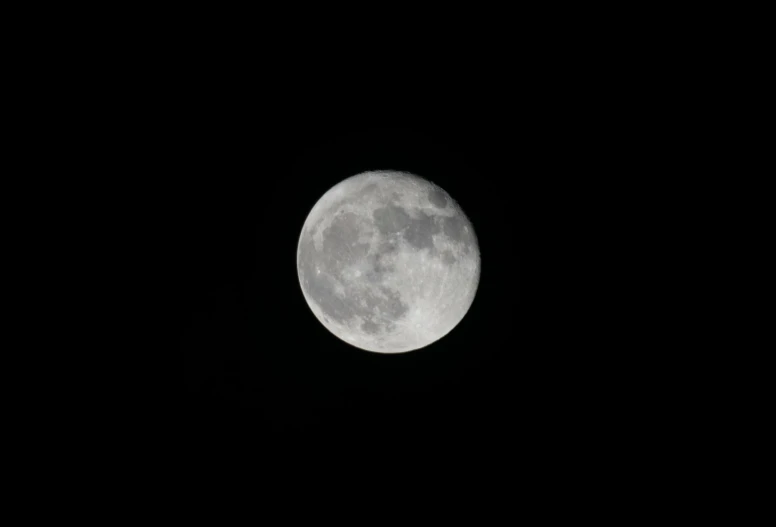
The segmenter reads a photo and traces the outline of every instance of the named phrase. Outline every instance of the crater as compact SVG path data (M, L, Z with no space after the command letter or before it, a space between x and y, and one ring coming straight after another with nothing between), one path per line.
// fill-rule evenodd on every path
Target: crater
M381 327L377 324L371 320L366 320L361 324L361 328L365 333L372 334L376 334L380 332Z
M441 258L444 263L448 265L453 265L457 260L453 254L452 251L448 250L444 250L442 253Z
M437 187L433 187L428 193L428 199L431 204L439 208L445 208L448 203L448 199L446 193L441 189Z
M378 243L377 250L377 255L391 255L396 253L399 249L397 244L394 240L386 239L387 240L382 240Z
M395 267L389 263L380 255L376 254L377 255L370 255L367 259L364 274L363 272L364 279L368 282L373 284L382 283L384 275L395 271Z

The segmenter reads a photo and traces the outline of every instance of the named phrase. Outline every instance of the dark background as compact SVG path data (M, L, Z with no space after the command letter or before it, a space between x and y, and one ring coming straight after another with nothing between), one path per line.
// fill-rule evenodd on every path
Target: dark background
M138 61L143 75L130 75L121 61L115 78L99 77L86 96L108 96L98 112L109 126L94 129L122 155L107 157L100 171L108 181L119 167L130 166L117 197L132 200L129 220L141 226L139 267L117 277L151 277L127 316L130 335L154 314L162 331L121 360L142 370L128 392L138 419L128 421L129 452L137 434L153 453L152 478L169 455L196 474L205 460L240 471L239 480L276 482L262 469L304 481L288 464L331 460L334 470L321 471L335 495L341 465L360 466L373 477L350 479L358 485L384 478L385 468L399 459L390 498L404 499L412 482L428 497L428 480L447 479L462 490L502 482L510 504L536 490L551 502L546 510L568 509L554 489L567 484L573 494L611 501L610 487L632 492L623 482L659 471L658 495L675 473L671 450L683 457L697 445L681 442L682 424L691 422L705 396L690 387L699 372L681 369L682 349L697 347L688 336L679 341L663 329L680 329L692 311L685 283L693 279L693 268L682 268L681 246L695 235L689 228L667 246L665 233L674 229L669 207L698 199L681 194L682 176L697 172L689 156L676 163L693 136L685 110L702 90L682 88L681 73L695 64L696 50L674 60L675 71L651 51L662 35L651 30L632 47L570 16L577 34L561 29L529 31L535 21L503 16L506 31L483 25L484 33L502 35L505 42L492 42L455 25L456 38L437 39L425 54L409 43L407 56L393 53L397 39L375 31L368 38L391 48L385 57L360 48L361 39L350 39L341 52L315 54L318 42L305 45L298 59L287 56L294 39L285 37L217 51L210 38L196 49L188 39L175 39L171 50L152 48L149 60ZM328 332L309 311L299 286L295 259L298 236L310 208L334 184L361 171L380 169L407 170L440 184L461 204L477 232L482 258L481 283L469 313L451 333L427 348L392 357L352 348ZM262 30L229 33L250 40ZM612 483L603 493L593 484L596 478ZM676 385L692 396L678 404ZM613 25L628 35L632 26L619 20ZM162 390L156 391L145 378L149 371ZM108 207L120 200L97 194ZM139 35L126 41L134 50Z
M169 178L171 229L166 235L164 254L170 256L164 326L174 329L175 372L169 381L177 430L190 439L263 444L333 444L355 449L376 443L420 449L410 438L423 438L422 443L500 452L498 445L529 445L539 451L614 444L631 431L626 424L638 402L628 391L639 379L640 337L627 333L629 313L620 299L623 269L632 255L623 249L628 236L611 210L626 207L632 183L616 176L630 150L630 138L618 129L618 116L606 119L599 109L537 89L523 106L509 104L503 95L492 105L454 107L454 100L439 100L434 114L424 104L396 105L362 121L356 108L345 117L336 107L327 116L272 108L263 114L252 107L245 118L234 106L174 114L163 156L174 167ZM374 354L349 346L324 329L307 306L298 282L295 257L299 233L310 209L331 186L356 173L380 169L405 170L432 180L454 196L473 223L480 244L482 269L478 292L468 314L450 334L424 349L397 355Z
M140 341L118 368L140 372L127 390L135 420L125 420L162 462L169 452L182 454L183 464L196 471L203 456L219 462L230 452L255 452L261 463L282 464L306 451L326 460L342 452L413 453L412 460L436 457L455 470L463 458L476 464L489 457L495 467L509 466L503 457L517 458L507 479L532 466L547 479L574 474L564 463L588 463L580 478L597 473L604 457L614 466L656 458L657 445L673 445L672 429L664 433L649 425L665 415L657 401L668 401L665 372L676 372L675 340L654 338L657 328L682 326L682 297L661 294L654 276L675 269L678 254L650 229L666 214L663 197L677 195L676 179L693 166L674 164L665 153L686 148L688 136L678 112L664 101L695 99L693 89L681 94L675 75L652 76L648 61L616 38L600 38L600 49L584 45L595 31L581 22L579 34L557 38L556 31L491 30L490 15L483 31L515 42L490 42L464 31L480 48L463 39L436 39L430 52L377 56L350 39L343 53L314 55L318 43L306 44L299 58L287 56L294 39L286 37L216 49L214 38L204 38L201 47L170 32L171 47L150 45L147 56L136 56L140 33L126 39L129 62L108 51L103 63L86 65L96 82L82 83L68 65L51 86L69 84L94 107L97 119L84 123L78 105L62 100L73 116L60 122L63 137L73 136L71 125L86 124L98 139L80 144L97 167L100 185L84 187L84 195L110 208L128 202L130 231L141 250L133 251L116 232L107 232L123 246L117 260L131 264L103 285L111 296L113 282L137 284L138 302L127 309L128 330L113 334L105 355L153 319L163 331ZM437 182L459 202L475 227L483 259L479 290L467 316L447 337L422 350L395 356L372 354L349 346L325 330L308 309L296 278L296 242L308 211L328 188L350 175L374 169L406 170ZM368 37L394 50L396 39L376 32ZM367 465L390 455L354 456L348 458ZM690 53L676 62L680 72L695 60ZM650 31L642 46L650 51L659 36ZM230 31L249 39L263 30ZM191 26L192 32L211 37L207 27ZM347 64L340 73L332 64L343 57ZM101 184L117 182L115 194ZM628 34L630 25L614 24Z
M305 133L281 132L272 137L240 138L228 135L194 142L181 154L197 160L178 197L182 203L179 236L179 296L180 404L193 420L234 416L249 433L271 438L297 432L338 434L362 430L392 436L454 428L461 432L510 424L526 410L519 396L535 397L522 388L534 375L528 366L538 344L522 294L521 234L532 221L525 211L531 200L529 171L515 157L515 137L483 133L466 123L453 128L369 127L353 131L309 130ZM295 257L299 233L310 209L331 186L351 175L378 168L408 171L435 181L457 199L475 227L481 249L482 271L478 292L468 314L452 333L427 348L400 355L381 355L358 350L335 337L318 322L306 304L298 282Z

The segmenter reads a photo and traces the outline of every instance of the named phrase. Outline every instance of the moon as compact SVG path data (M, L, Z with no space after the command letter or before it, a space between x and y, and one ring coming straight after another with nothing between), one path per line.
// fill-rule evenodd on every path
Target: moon
M316 318L336 337L360 349L381 353L401 353L423 348L447 335L466 315L476 294L480 275L480 253L474 229L456 201L434 183L410 173L394 171L370 171L353 176L332 187L317 202L308 215L299 238L297 253L298 277L305 300Z

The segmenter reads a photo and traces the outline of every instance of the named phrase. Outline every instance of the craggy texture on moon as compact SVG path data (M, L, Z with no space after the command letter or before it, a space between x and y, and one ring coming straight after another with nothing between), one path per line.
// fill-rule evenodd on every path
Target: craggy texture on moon
M297 256L298 275L305 299L318 320L337 337L361 349L385 353L401 353L424 347L443 337L462 320L472 303L479 282L480 260L478 244L471 224L456 202L442 189L428 181L408 173L389 171L364 172L344 180L323 195L307 217L299 240Z

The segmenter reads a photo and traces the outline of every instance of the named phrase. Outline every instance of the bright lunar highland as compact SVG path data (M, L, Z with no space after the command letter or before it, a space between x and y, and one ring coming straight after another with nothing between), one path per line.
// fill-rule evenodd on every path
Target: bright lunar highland
M307 303L318 320L334 335L356 347L373 352L400 353L425 347L449 333L465 316L475 296L480 276L480 257L478 244L472 225L459 206L443 189L424 179L406 172L372 171L350 177L327 191L313 207L306 220L298 243L297 262L299 281Z

